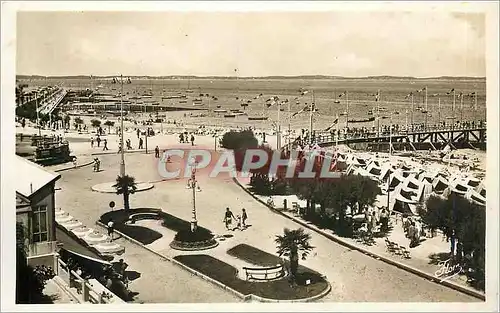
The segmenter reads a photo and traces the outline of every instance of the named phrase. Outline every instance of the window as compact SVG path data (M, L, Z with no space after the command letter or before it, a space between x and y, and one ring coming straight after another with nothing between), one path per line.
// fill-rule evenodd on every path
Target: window
M44 206L38 206L34 208L33 215L33 243L40 242L44 242L48 240L48 227L47 210L47 206L43 205Z

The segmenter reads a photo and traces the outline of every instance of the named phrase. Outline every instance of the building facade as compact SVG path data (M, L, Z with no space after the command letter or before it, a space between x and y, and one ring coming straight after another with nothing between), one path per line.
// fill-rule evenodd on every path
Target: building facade
M56 236L55 207L55 183L61 176L58 174L50 172L35 164L23 158L16 156L16 168L18 175L15 182L16 188L16 222L22 226L25 240L24 244L27 250L28 262L31 265L45 265L54 268L57 263L55 256L57 247Z

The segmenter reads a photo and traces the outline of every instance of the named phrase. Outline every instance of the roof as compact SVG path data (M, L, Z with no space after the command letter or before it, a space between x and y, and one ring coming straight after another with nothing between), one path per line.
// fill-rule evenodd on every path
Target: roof
M25 197L21 194L17 192L16 193L16 208L22 208L30 206L30 200Z
M61 177L61 175L46 170L40 166L21 157L16 156L16 162L15 167L17 176L15 180L15 190L20 194L26 197L29 197L42 188L48 184L53 182Z

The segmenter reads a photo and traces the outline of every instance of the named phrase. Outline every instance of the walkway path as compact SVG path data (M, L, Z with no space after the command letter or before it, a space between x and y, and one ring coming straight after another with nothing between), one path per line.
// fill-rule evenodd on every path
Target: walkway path
M303 264L326 275L332 286L332 291L323 301L476 301L476 299L431 282L355 251L346 248L318 234L311 232L313 245L317 247L314 252ZM227 240L213 251L224 255L226 250L241 243L247 243L270 253L275 253L274 237L282 232L284 227L299 228L299 224L274 213L247 194L228 177L213 179L199 177L203 192L197 193L197 214L200 225L208 228L217 234L225 234L226 230L222 222L224 208L231 207L236 215L244 207L248 210L250 227L247 231L233 233L234 237ZM205 301L237 301L208 283L206 283L174 266L130 243L119 240L127 248L124 257L131 266L131 270L142 272L141 278L131 284L131 288L141 292L138 298L153 302L171 301L182 302L193 301L205 297ZM122 200L118 195L96 193L89 190L92 185L113 180L118 173L119 156L115 155L101 157L103 172L93 173L85 169L79 169L62 173L62 178L57 184L63 189L56 194L57 205L91 226L99 216L108 210L108 204L112 199L120 206ZM174 215L187 220L191 219L191 194L185 187L185 180L171 180L158 183L151 190L134 194L131 198L131 207L153 207L160 208ZM132 154L126 156L127 172L135 177L139 181L151 181L158 177L156 162L152 155Z

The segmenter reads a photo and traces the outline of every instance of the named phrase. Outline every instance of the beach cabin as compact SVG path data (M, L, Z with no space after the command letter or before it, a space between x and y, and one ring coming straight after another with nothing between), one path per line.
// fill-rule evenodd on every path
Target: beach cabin
M469 189L465 195L464 196L464 197L477 204L483 207L487 206L486 205L486 198L473 189Z

